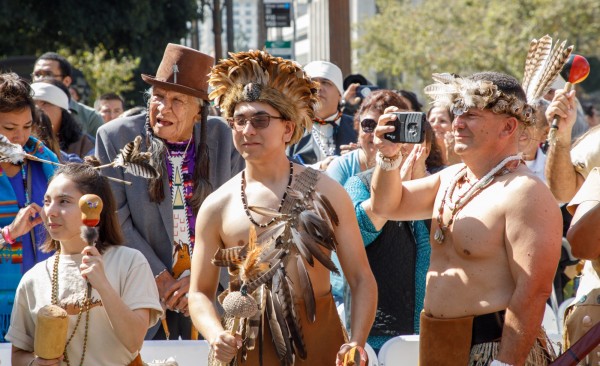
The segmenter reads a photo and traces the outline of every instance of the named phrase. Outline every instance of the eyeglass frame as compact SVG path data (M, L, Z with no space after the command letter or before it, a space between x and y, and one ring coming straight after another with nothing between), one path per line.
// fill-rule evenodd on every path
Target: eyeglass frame
M374 119L370 118L365 118L360 121L360 126L363 132L366 133L373 133L376 127L377 127L378 121ZM364 122L369 122L369 126L365 126L366 123Z
M66 75L60 74L54 74L53 72L49 71L47 72L43 70L39 70L30 74L32 80L50 78L62 78ZM38 72L42 72L47 73L39 76L35 74Z
M249 122L254 129L264 129L269 127L271 118L285 120L286 118L282 116L273 116L267 113L257 113L249 117L243 116L238 116L230 117L226 119L228 123L230 128L238 131L242 131L246 127ZM257 126L255 120L256 117L267 117L268 119L265 126ZM235 122L235 118L241 118L243 125Z

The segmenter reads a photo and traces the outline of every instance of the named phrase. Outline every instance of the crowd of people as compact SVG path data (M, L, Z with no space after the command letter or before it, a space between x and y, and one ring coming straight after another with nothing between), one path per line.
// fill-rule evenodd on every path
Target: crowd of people
M586 332L577 323L584 315L578 306L600 290L600 248L597 230L600 145L596 110L588 105L580 109L575 93L550 84L551 92L532 101L517 78L490 70L465 77L437 73L425 92L431 100L425 108L412 91L380 89L358 74L344 78L341 69L329 61L313 61L303 66L261 51L237 52L220 61L186 46L168 44L155 75L143 74L147 106L126 112L126 101L114 92L101 95L91 108L75 101L69 91L73 70L66 59L50 51L35 62L31 83L10 72L0 74L0 269L0 341L11 342L14 366L77 364L140 365L143 340L206 339L210 345L209 364L292 365L344 365L349 358L366 360L365 344L378 352L387 341L398 335L420 334L420 365L547 365L556 357L541 322L549 299L576 298L567 312L567 348ZM58 358L44 358L35 352L40 324L37 313L50 304L65 309L68 319L67 340ZM401 112L423 115L422 142L393 142L388 139ZM79 201L87 194L96 194L104 205L93 241L85 233ZM156 174L141 174L123 157L136 153L142 170ZM543 148L553 119L557 120L556 141ZM581 261L585 263L575 282L565 273ZM371 87L370 93L357 94L361 84ZM579 286L568 291L568 281Z

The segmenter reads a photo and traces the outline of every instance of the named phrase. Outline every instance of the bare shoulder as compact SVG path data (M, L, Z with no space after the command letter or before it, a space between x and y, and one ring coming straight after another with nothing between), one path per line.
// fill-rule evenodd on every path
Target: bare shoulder
M532 223L537 216L543 217L543 221L547 223L560 221L560 209L554 197L546 184L542 181L524 166L520 166L515 172L502 177L498 180L500 184L498 189L502 189L502 192L497 192L499 197L506 198L502 200L507 217L511 217L520 218L528 222Z
M240 185L241 173L239 173L233 177L222 185L205 199L200 208L198 215L213 214L222 210L230 202L234 192L238 192Z
M507 192L521 198L525 201L536 200L541 199L550 203L557 204L551 192L545 183L526 167L522 165L513 172L499 179L507 189Z

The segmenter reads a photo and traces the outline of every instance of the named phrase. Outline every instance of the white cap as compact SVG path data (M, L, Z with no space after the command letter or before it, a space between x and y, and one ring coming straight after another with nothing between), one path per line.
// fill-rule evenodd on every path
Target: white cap
M332 82L337 88L341 97L344 93L343 86L343 77L341 69L333 63L325 61L313 61L304 66L304 70L309 77L314 78L323 78L328 80Z
M58 87L48 83L44 82L36 82L31 84L31 88L33 89L34 93L33 99L47 102L68 111L69 109L69 103L68 96Z

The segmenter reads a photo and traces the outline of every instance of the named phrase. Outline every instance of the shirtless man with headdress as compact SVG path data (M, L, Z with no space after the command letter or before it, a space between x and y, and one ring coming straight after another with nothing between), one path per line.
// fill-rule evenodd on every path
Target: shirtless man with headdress
M211 94L232 128L234 144L246 162L246 168L207 198L199 211L196 227L198 246L193 255L190 294L190 311L194 324L211 345L210 362L244 362L249 365L328 365L339 364L354 346L364 347L375 314L377 293L375 280L370 270L351 202L347 194L338 183L312 169L290 162L285 153L285 147L298 141L306 128L310 128L317 96L318 83L310 79L295 62L272 56L262 50L234 54L213 68L209 82L214 90ZM241 325L232 330L232 314L226 312L222 323L215 306L219 266L228 266L231 275L230 286L223 296L238 291L257 300L254 316L241 319ZM336 250L353 295L350 339L346 338L330 292L329 271L337 271L330 259L331 250Z
M402 183L399 172L400 146L382 138L394 128L385 124L394 118L391 107L380 117L375 139L379 152L372 182L372 209L378 214L394 220L432 219L431 236L431 260L427 280L424 309L421 315L420 366L469 365L545 365L553 356L541 326L542 319L560 254L562 229L560 212L548 188L524 165L518 151L518 139L525 126L531 124L533 112L518 81L510 76L493 72L481 72L466 78L454 77L448 74L434 74L435 83L424 90L433 97L435 107L450 107L456 116L452 124L456 152L463 161L431 176Z

